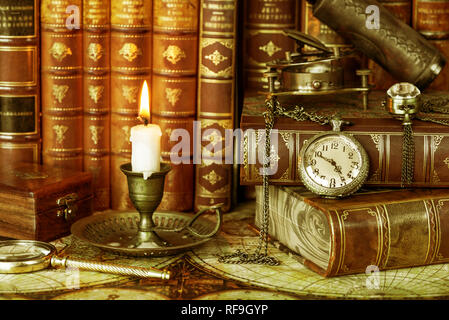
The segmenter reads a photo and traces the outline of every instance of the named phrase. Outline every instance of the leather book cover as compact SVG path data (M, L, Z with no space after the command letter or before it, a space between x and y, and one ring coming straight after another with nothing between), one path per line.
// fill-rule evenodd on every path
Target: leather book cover
M84 126L84 158L83 163L85 171L91 172L94 197L94 209L98 211L110 208L110 88L110 1L96 0L83 0L83 47L84 75L83 84Z
M423 35L428 39L444 39L449 38L449 1L445 0L413 0L413 5L412 24L413 28Z
M57 0L42 0L41 5L41 63L42 125L43 151L43 163L47 165L56 166L79 171L83 170L83 64L82 39L82 1ZM80 15L80 21L71 18L77 11ZM72 6L78 10L72 11L66 9Z
M152 122L159 125L162 131L161 152L163 161L171 163L172 169L167 175L165 180L164 193L159 210L186 211L193 209L194 195L193 135L193 124L196 118L197 94L198 50L199 0L190 1L186 0L153 0L153 49L151 105ZM172 141L170 138L175 129L181 129L189 135L190 147L184 155L173 152L173 147L181 141ZM182 159L175 163L171 158L175 155Z
M254 90L263 89L264 85L268 85L262 75L266 70L265 64L276 59L284 59L286 51L293 52L296 50L295 41L291 39L283 33L283 29L299 29L300 19L299 20L300 6L300 1L292 0L278 1L274 2L270 0L249 0L244 2L244 17L243 26L244 32L243 47L244 57L243 66L246 83L244 85L249 90Z
M318 101L299 101L298 97L280 102L286 107L296 105L304 106L308 112L329 116L338 114L342 119L350 121L352 125L344 126L343 130L353 135L364 147L369 157L370 167L366 186L401 187L402 150L403 130L401 121L392 118L382 106L382 102L385 98L385 91L374 91L369 94L369 104L366 112L364 112L359 95L345 95L333 96L332 102L325 98ZM449 127L444 125L415 119L412 125L415 146L414 161L414 177L410 187L449 187ZM276 162L277 170L270 178L271 184L294 185L301 185L301 179L297 170L300 150L305 140L320 132L331 130L328 125L324 126L312 121L304 121L298 122L292 119L281 117L276 120L274 128L279 130L277 137L277 151L273 144L272 157ZM263 96L246 97L241 120L241 128L243 132L241 158L240 182L244 185L254 185L263 183L260 173L261 163L264 147L265 124L262 112L266 109ZM421 116L445 121L449 120L448 114L434 113L430 114L422 113ZM447 93L435 94L423 94L423 99L439 98L448 99Z
M201 164L196 165L195 184L195 210L199 210L205 207L219 203L223 203L223 212L229 211L231 204L232 179L233 169L232 164L225 164L226 145L223 141L225 130L234 130L234 120L236 92L236 72L237 20L238 4L236 0L226 0L220 1L202 0L200 12L199 66L197 120L201 122L201 136L206 135L205 143L210 144L214 149L214 153L222 153L219 159L209 156L206 151L201 153L202 157ZM209 136L206 130L211 131Z
M111 2L111 31L110 54L111 79L110 86L110 103L111 107L110 114L110 149L111 209L122 210L133 208L129 198L126 177L120 170L120 165L131 161L130 128L140 123L138 119L140 92L144 80L151 86L151 81L152 31L152 0L139 0L133 1L119 0Z
M0 0L0 7L0 133L0 167L6 165L12 161L16 162L23 161L41 163L41 143L40 114L41 110L40 95L40 49L39 0Z
M369 274L376 271L444 263L449 262L449 195L449 189L391 189L371 189L361 190L347 198L335 200L321 198L300 187L269 186L269 236L305 259L304 265L325 277L359 273ZM255 225L260 228L263 215L263 187L256 187L256 212Z

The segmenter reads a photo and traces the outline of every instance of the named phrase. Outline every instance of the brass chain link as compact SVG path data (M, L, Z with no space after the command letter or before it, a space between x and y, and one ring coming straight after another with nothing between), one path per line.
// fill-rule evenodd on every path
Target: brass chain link
M403 139L402 144L403 148L402 153L401 178L401 187L411 184L413 180L414 170L414 159L415 147L413 137L413 132L412 128L411 124L404 124L403 133Z

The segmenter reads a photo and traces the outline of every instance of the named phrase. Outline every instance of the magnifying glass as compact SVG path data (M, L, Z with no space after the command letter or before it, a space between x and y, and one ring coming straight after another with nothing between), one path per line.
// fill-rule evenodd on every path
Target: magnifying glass
M58 257L56 247L46 242L31 240L5 240L0 242L0 273L24 273L36 271L51 267L62 269L75 269L115 274L145 278L159 278L165 280L170 279L170 271L147 267L136 267L77 259L69 257Z

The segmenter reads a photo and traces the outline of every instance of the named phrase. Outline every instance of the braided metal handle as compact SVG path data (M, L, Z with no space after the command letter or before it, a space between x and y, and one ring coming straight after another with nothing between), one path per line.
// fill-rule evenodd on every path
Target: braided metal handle
M166 280L170 279L170 272L166 270L161 270L154 268L149 268L129 266L99 262L90 261L78 259L67 257L59 257L55 255L51 259L51 265L52 267L65 269L66 268L83 270L115 274L127 276L133 276L143 278L157 278L161 279Z

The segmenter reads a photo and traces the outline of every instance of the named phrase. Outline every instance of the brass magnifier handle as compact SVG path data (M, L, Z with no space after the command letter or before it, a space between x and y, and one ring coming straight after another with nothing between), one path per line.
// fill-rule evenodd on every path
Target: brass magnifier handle
M76 259L68 257L61 257L54 255L51 259L51 267L66 269L66 268L83 270L115 274L127 276L133 276L143 278L157 278L161 279L166 280L170 279L170 272L166 270L160 270L155 268L145 267L126 266L115 264L113 264Z

